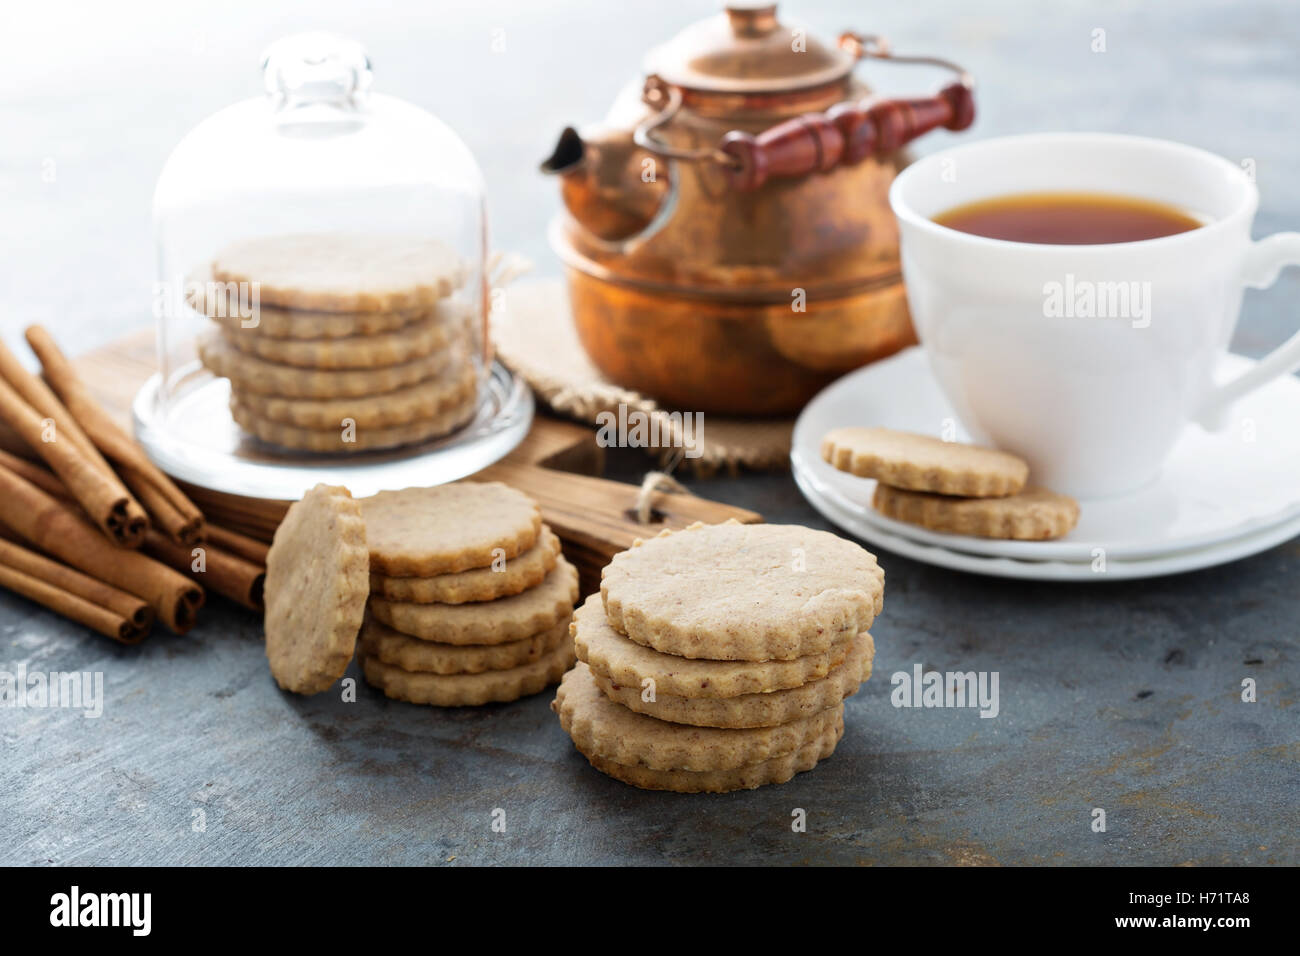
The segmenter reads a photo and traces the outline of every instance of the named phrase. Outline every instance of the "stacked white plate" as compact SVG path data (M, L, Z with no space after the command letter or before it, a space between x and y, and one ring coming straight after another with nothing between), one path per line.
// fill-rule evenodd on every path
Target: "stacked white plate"
M870 506L876 482L837 471L820 458L820 438L833 428L852 425L879 426L940 437L945 423L959 422L932 375L923 350L917 347L849 374L822 391L801 413L794 431L791 458L795 480L811 504L831 522L867 543L929 564L990 575L1029 579L1095 581L1150 577L1210 567L1258 553L1300 534L1300 380L1287 375L1238 402L1228 428L1215 434L1190 425L1171 454L1158 481L1126 496L1081 501L1079 525L1064 538L1045 542L996 540L940 533L884 517ZM1217 372L1222 379L1233 378L1255 362L1230 354ZM956 423L956 441L969 440Z

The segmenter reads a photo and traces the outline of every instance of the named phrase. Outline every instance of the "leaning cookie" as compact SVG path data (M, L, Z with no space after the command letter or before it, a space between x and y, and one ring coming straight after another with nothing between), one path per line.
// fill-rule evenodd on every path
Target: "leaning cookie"
M1005 452L973 445L942 441L932 437L878 427L847 427L833 430L824 436L821 446L822 458L836 468L859 477L873 478L896 488L970 497L995 497L1015 494L1025 486L1029 467L1022 459Z
M998 539L1041 540L1059 538L1075 527L1079 516L1079 505L1073 498L1038 487L1030 487L1017 494L999 498L973 499L902 490L879 483L873 495L873 508L887 517L917 525L933 531Z
M293 505L277 529L267 557L265 592L265 648L273 676L282 688L306 695L323 691L341 677L353 655L366 604L369 582L367 541L359 505L345 488L318 484Z

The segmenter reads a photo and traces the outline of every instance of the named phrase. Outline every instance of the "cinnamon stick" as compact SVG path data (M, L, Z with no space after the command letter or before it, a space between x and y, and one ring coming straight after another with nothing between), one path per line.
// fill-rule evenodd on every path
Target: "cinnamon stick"
M120 476L135 494L148 513L154 526L176 543L188 546L198 543L204 537L206 524L203 516L196 508L190 513L182 512L159 485L152 481L148 475L132 466L119 461L118 468Z
M227 551L255 564L265 568L269 551L269 545L228 528L207 522L206 527L207 541Z
M210 540L193 547L179 545L155 530L147 535L144 551L173 568L202 582L206 588L255 611L262 611L265 568L216 546Z
M204 597L202 588L169 567L134 550L118 547L106 540L88 521L69 506L7 468L0 466L0 520L32 545L91 576L142 598L152 606L158 618L176 633L185 633L194 623L197 610L202 606Z
M7 468L52 496L61 499L72 500L66 488L55 473L38 463L23 458L0 449L0 466Z
M190 544L203 538L203 515L193 503L147 456L142 449L93 397L71 363L43 327L35 325L26 329L26 339L40 361L49 384L96 447L122 469L123 478L136 494L154 503L150 513L159 518L159 524L168 535L181 544Z
M84 451L75 438L69 436L63 429L66 420L50 417L45 418L4 378L0 378L0 417L13 427L58 475L70 493L106 535L119 544L128 547L138 547L148 526L148 516L122 483L107 467L101 468ZM54 423L52 429L47 428L47 421Z
M31 454L25 443L11 427L0 420L0 449L16 455L27 455Z
M154 611L146 602L137 597L6 540L0 539L0 585L39 603L61 615L76 621L124 644L138 643L145 635L154 621Z
M257 611L263 610L262 594L268 545L224 528L206 525L207 542L204 546L207 573L201 578L193 570L195 545L179 545L153 529L147 534L144 549L157 559L207 585L210 589ZM67 500L67 492L52 472L37 464L0 451L0 467L7 467L16 474L57 499Z
M0 376L34 409L43 417L54 419L62 437L76 444L95 465L105 471L111 470L90 439L82 430L72 415L45 382L24 367L14 354L0 341Z

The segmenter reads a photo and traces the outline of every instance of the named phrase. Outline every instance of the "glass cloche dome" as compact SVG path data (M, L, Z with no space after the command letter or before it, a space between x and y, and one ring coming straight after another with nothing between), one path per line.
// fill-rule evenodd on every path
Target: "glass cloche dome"
M317 480L342 481L356 493L460 478L499 458L523 437L532 413L528 392L491 360L486 334L487 244L483 179L474 158L459 137L436 117L402 100L372 92L371 62L359 44L324 34L306 34L279 40L263 57L265 95L229 106L200 123L175 147L158 180L153 202L158 275L154 301L160 369L134 403L138 436L157 462L183 480L235 494L293 498Z

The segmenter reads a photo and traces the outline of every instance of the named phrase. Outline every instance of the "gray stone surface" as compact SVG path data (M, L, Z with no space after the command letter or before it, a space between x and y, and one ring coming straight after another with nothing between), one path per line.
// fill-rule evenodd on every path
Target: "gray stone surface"
M510 706L444 712L388 702L362 685L350 705L332 693L304 700L278 692L265 666L257 620L217 601L187 638L158 633L138 649L120 649L23 601L0 594L0 669L102 671L107 701L98 720L65 710L0 710L0 863L1076 863L1300 863L1300 722L1297 718L1300 543L1293 541L1251 559L1181 577L1084 587L1002 581L948 572L882 553L889 580L874 677L848 705L848 733L832 760L785 786L712 798L639 793L591 770L561 732L544 695ZM315 4L312 20L258 3L143 4L126 20L108 6L23 5L6 25L0 88L3 230L0 240L1 331L12 344L24 323L41 320L73 349L102 342L145 321L153 276L149 216L151 184L171 145L207 112L257 91L256 56L269 39L314 24L354 34L370 46L380 86L435 110L462 132L486 169L496 242L556 269L542 238L555 190L531 171L563 123L597 117L645 44L708 10L708 3L673 0L650 6L567 2L404 4L368 11L338 3ZM847 26L890 34L899 48L941 52L967 63L980 79L978 136L1038 129L1103 129L1172 137L1256 163L1263 199L1257 234L1300 225L1293 116L1300 110L1300 14L1293 2L1028 3L951 1L901 4L800 3L797 14L825 34ZM974 712L891 708L887 675L919 663L928 668L1000 671L1001 716L983 721ZM762 511L770 519L824 527L784 474L697 482L696 491ZM1298 283L1292 273L1270 293L1250 293L1235 349L1258 355L1295 329ZM870 67L872 80L898 91L928 82L901 68ZM633 479L646 463L619 455L611 474ZM1259 704L1238 702L1242 678L1258 680ZM1107 833L1090 832L1092 808L1107 810ZM793 809L807 810L807 833L790 832ZM1095 28L1106 30L1107 53L1088 51ZM495 29L505 30L505 53L489 52ZM505 833L492 831L495 809L504 810Z

